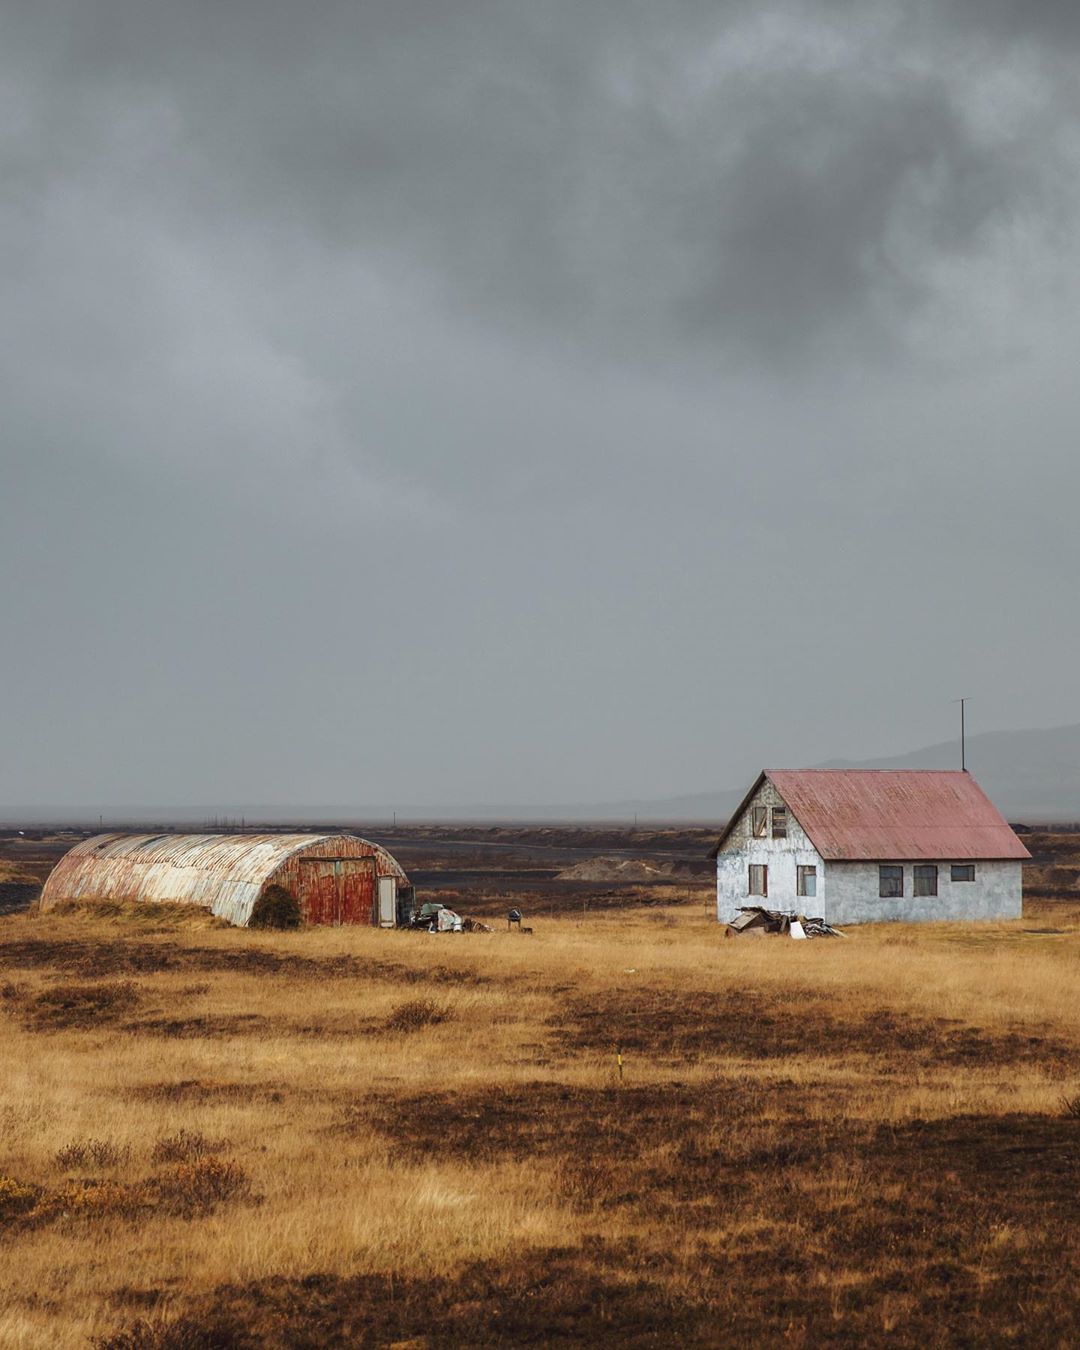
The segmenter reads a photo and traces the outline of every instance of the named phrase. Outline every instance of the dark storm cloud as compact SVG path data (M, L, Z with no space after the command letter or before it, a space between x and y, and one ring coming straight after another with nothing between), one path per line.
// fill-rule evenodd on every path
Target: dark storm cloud
M373 252L469 310L629 354L655 356L674 340L772 359L903 342L906 321L939 290L938 266L993 251L995 233L1067 208L1064 160L1039 111L1052 92L1045 72L1021 70L1033 97L1006 108L990 82L1010 69L1014 33L1051 44L1070 27L1066 7L991 5L975 69L965 57L965 37L979 23L974 5L928 7L772 4L401 4L359 5L79 5L48 35L44 10L23 11L22 48L49 52L29 83L32 114L57 155L69 136L81 155L120 165L133 192L146 191L201 228L311 247L316 240L333 256ZM160 158L140 140L139 123L161 135Z
M0 454L1 802L575 800L671 794L734 783L762 763L852 757L941 739L952 693L978 692L989 725L1072 720L1077 639L1063 621L1080 557L1069 511L1075 496L1075 15L1051 4L734 0L235 2L10 1L0 12Z

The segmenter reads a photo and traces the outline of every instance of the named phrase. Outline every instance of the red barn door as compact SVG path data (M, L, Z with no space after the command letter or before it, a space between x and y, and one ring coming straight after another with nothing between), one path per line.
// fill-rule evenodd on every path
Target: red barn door
M300 859L301 905L305 923L315 925L333 925L336 921L337 880L334 861L319 859Z
M339 906L337 922L344 924L373 924L376 883L375 857L368 858L342 859L337 865L339 869Z
M355 924L371 925L374 920L376 881L376 858L370 856L355 858L299 858L302 907L306 923L328 925Z

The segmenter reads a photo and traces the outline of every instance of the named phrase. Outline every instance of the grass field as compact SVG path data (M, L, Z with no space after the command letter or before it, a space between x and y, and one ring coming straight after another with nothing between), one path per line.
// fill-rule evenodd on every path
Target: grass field
M216 1347L356 1344L1075 1345L1080 1337L1080 1056L1080 920L1062 904L1013 925L859 929L849 941L726 940L698 906L547 919L532 936L383 933L360 929L269 934L221 928L193 913L12 915L0 926L0 1344L5 1346Z

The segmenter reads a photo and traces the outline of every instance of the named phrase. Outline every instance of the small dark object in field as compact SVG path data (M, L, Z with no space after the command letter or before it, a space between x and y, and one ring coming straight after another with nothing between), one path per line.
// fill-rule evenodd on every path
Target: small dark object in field
M519 931L523 934L532 935L534 930L531 926L522 926Z
M1080 1119L1080 1095L1063 1098L1062 1102L1063 1114L1068 1117Z
M386 1030L395 1031L414 1031L427 1026L440 1024L452 1019L453 1012L431 999L419 999L400 1004L385 1020L383 1025Z
M253 928L276 929L282 930L299 928L301 924L301 915L298 901L290 892L280 885L272 884L259 896L254 906L249 924Z

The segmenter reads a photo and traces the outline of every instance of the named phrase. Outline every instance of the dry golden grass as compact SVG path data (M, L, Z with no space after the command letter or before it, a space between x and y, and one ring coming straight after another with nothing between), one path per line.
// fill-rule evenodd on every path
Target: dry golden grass
M1080 929L1074 920L860 929L847 941L725 940L715 924L686 909L544 922L534 937L315 930L278 934L223 929L185 912L72 914L6 918L0 934L0 1345L158 1347L354 1344L835 1344L1076 1343L1079 1263L1069 1236L1079 1215L1080 1125L1063 1104L1080 1094Z

